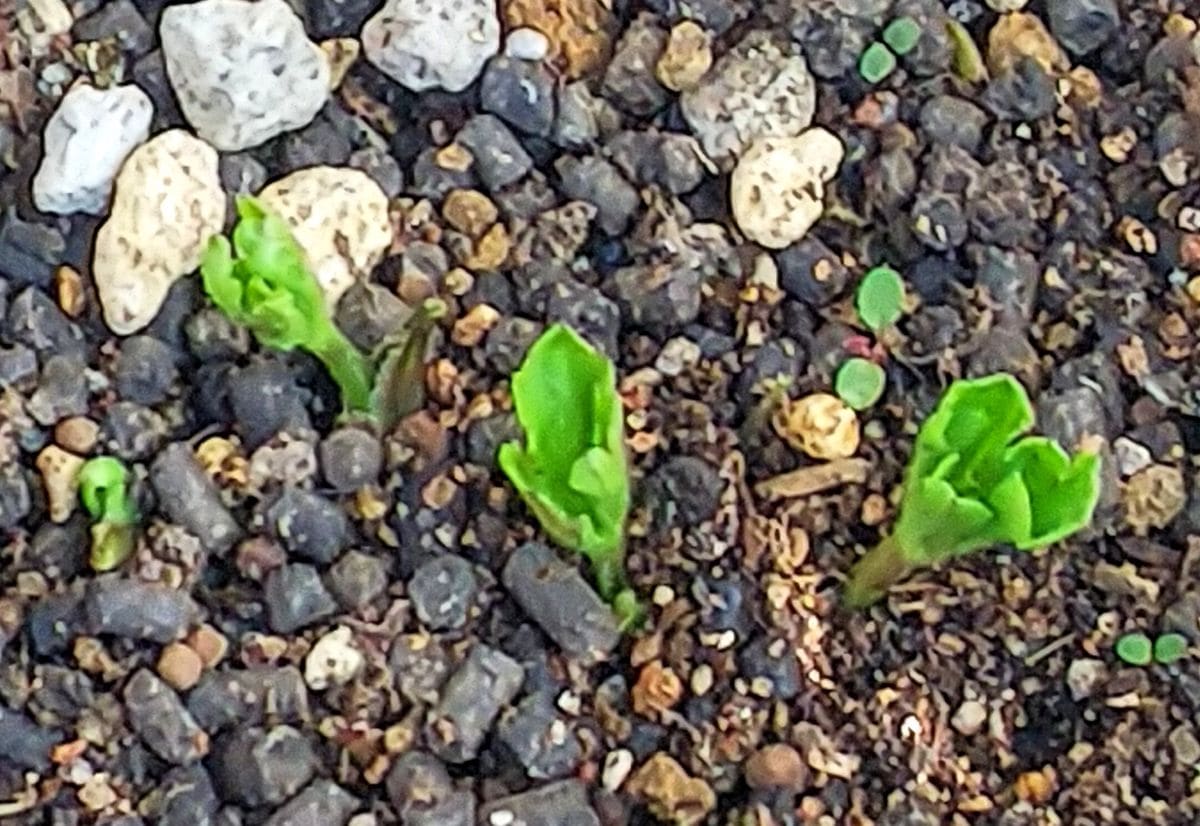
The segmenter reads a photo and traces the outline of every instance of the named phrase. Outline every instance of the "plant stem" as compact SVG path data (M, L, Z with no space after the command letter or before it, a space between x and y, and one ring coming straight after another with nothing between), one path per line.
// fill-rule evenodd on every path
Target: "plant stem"
M321 361L340 388L343 406L347 410L370 412L371 408L371 393L374 380L374 369L369 359L365 356L331 323L325 332L307 345L307 349Z
M618 550L604 555L597 554L591 557L592 570L595 577L598 591L602 598L610 602L623 590L627 587L624 569L624 554Z
M887 590L902 579L910 572L911 567L904 558L903 551L893 535L887 535L851 568L843 593L844 602L853 609L866 607L883 597Z

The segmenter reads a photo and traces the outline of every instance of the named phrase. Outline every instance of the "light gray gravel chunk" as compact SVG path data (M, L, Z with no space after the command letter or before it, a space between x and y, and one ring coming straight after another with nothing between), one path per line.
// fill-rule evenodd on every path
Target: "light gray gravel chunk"
M343 826L359 806L358 800L346 790L329 780L318 779L281 807L265 822L264 826Z
M208 751L209 740L173 690L147 669L140 669L128 680L123 693L129 724L150 750L164 760L177 765L189 764L203 757Z
M268 575L264 591L269 626L274 632L287 634L331 616L337 609L337 604L324 585L317 570L309 564L290 564L274 570Z
M599 826L600 820L590 804L585 787L578 780L566 780L497 800L484 807L480 813L480 823L488 824L507 823L525 826Z
M159 584L141 582L107 574L90 582L85 598L85 610L89 633L164 643L182 638L199 617L199 608L188 593Z
M387 0L376 15L370 18L363 28L361 38L366 59L395 81L417 93L438 87L451 92L462 91L474 81L488 59L500 50L500 27L495 0L458 0L450 4L440 0Z
M196 460L189 445L183 441L166 446L158 455L150 467L150 481L158 497L160 506L171 520L183 526L198 538L206 550L217 553L226 553L241 535L241 529L224 504L216 488Z
M500 651L479 643L472 648L466 659L445 685L440 701L431 716L426 733L430 751L449 763L464 763L475 757L500 711L516 696L524 680L524 670L520 664Z
M603 659L614 650L621 639L617 621L611 610L585 581L576 568L562 561L550 547L540 543L527 543L513 552L504 569L502 579L504 585L529 616L569 655L590 661Z

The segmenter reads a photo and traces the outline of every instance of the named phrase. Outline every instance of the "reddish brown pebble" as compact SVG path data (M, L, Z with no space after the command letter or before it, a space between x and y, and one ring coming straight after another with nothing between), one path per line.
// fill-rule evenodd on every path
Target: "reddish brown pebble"
M793 791L797 791L807 786L809 773L808 768L795 748L787 744L778 743L765 746L753 754L746 763L745 770L746 781L752 789L763 790L777 789Z
M69 451L82 455L90 453L97 443L99 432L99 425L89 418L82 416L74 416L62 420L56 426L54 432L54 440L61 447Z
M221 662L227 654L229 646L228 641L223 634L211 625L204 624L192 632L186 639L186 644L199 655L205 667L210 668L214 667Z
M178 642L167 645L162 651L157 666L158 675L172 687L180 691L188 690L197 683L203 670L203 662L199 654L187 645Z

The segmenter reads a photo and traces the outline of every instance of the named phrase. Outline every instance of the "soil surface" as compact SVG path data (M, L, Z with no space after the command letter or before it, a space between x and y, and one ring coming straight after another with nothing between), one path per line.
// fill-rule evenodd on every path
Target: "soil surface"
M1195 657L1131 665L1113 647L1130 632L1200 641L1200 7L1174 0L205 0L0 0L0 823L16 826L429 826L1193 824L1200 821L1200 675ZM1066 542L1028 554L998 547L914 575L866 611L839 606L844 572L888 531L916 428L952 379L1009 371L1029 390L1042 434L1103 453L1102 494L1092 524ZM527 347L551 323L568 323L616 365L633 481L626 570L647 611L643 626L619 635L579 556L550 542L495 462L498 446L521 436L508 387ZM428 298L445 304L397 426L379 429L343 418L337 386L314 357L267 348L212 306L195 271L207 238L232 227L236 194L256 194L293 225L340 328L365 353L389 341ZM97 455L124 462L139 516L129 559L103 573L90 564L92 518L78 500L75 473ZM865 272L882 263L897 269L907 289L899 322L874 332L860 322L853 296ZM857 414L832 395L837 369L852 356L876 361L887 374L883 398Z

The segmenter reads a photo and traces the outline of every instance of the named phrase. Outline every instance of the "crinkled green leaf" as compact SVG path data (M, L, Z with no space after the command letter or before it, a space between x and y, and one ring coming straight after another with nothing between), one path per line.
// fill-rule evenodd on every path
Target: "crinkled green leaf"
M513 375L512 392L517 417L524 431L524 444L511 443L501 446L498 462L553 540L588 555L596 566L611 566L622 557L624 526L629 506L629 490L620 401L615 387L615 372L611 363L566 325L552 325L531 347L520 369Z

